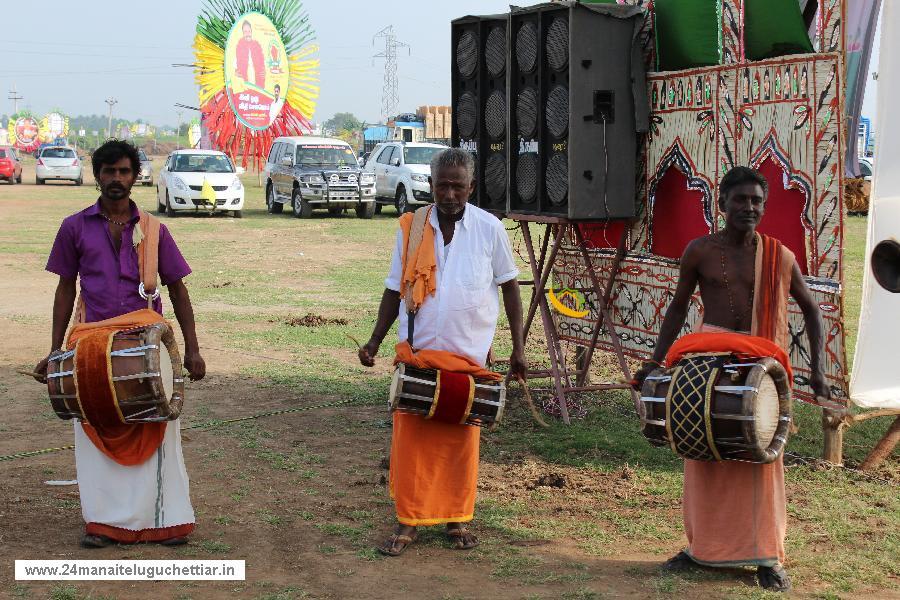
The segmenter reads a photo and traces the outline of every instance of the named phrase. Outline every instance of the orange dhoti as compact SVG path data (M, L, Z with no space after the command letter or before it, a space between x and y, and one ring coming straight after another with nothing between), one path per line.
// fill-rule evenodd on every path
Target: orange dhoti
M398 411L393 414L393 430L390 463L390 491L395 503L398 521L404 525L423 526L452 522L465 522L473 520L477 482L481 427L445 423L426 419L422 416Z

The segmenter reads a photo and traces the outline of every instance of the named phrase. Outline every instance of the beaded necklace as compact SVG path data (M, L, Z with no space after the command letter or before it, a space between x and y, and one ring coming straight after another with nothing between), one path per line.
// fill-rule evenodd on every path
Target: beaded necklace
M754 281L751 287L748 306L738 314L735 308L735 303L732 291L730 287L728 276L728 271L726 266L725 247L726 243L721 231L719 232L721 240L719 244L722 272L723 277L726 290L728 296L730 311L734 319L735 324L734 329L739 330L746 314L752 313L755 291L755 266L754 269ZM753 242L754 252L755 257L757 242L757 238L754 234Z

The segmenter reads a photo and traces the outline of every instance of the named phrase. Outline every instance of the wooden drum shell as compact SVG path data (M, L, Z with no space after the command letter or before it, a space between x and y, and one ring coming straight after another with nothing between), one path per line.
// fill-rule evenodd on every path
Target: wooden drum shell
M713 456L718 453L721 460L735 460L758 463L771 463L782 454L790 433L791 407L790 383L784 367L774 359L766 357L753 360L738 359L728 355L721 355L719 369L715 379L708 419L704 424L712 434L713 442L707 457L687 456L678 451L667 419L671 406L670 388L678 365L668 369L656 369L645 380L641 390L640 415L642 433L652 445L670 447L682 457L703 460L720 460ZM761 440L758 434L757 413L760 400L757 392L762 386L771 387L765 379L770 377L777 394L777 406L769 409L777 411L777 421L771 441Z
M428 415L431 411L436 389L437 371L432 369L421 369L400 363L397 365L392 380L389 396L389 409L423 415ZM471 411L464 424L495 428L502 420L505 407L506 389L502 382L475 379L475 388Z
M119 420L124 423L140 423L173 420L180 416L184 400L184 382L180 355L173 331L165 322L121 331L114 334L108 359L111 365L113 386L120 416ZM70 350L54 353L48 362L48 391L52 408L59 418L87 421L77 396L75 368L77 347ZM107 370L105 363L90 367Z

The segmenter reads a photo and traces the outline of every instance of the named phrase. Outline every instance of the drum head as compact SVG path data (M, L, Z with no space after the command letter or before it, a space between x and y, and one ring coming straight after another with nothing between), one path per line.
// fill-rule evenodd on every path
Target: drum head
M174 377L171 356L165 344L159 344L160 374L160 378L163 388L165 399L169 402L172 398L174 387Z
M771 444L776 432L779 422L780 412L778 390L772 377L767 373L762 376L758 386L758 394L756 399L754 427L759 448L768 448Z
M389 407L392 410L396 408L399 402L398 392L399 392L402 385L402 379L405 369L405 364L399 363L396 368L393 375L390 388L388 401Z

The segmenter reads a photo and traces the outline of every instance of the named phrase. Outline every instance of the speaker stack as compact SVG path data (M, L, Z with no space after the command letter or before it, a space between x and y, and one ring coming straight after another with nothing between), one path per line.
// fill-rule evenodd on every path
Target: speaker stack
M508 19L506 15L465 17L452 22L453 55L452 64L453 117L451 134L454 146L467 149L474 154L476 165L476 187L471 201L480 207L493 212L505 212L507 203L507 68L508 52L507 31Z
M635 213L635 178L638 122L645 124L647 108L643 63L634 45L641 12L633 7L553 3L515 10L504 17L467 17L453 22L453 145L469 149L477 154L478 188L474 201L485 209L528 215L555 216L578 220L598 220L634 217ZM496 43L501 38L505 43L504 73L500 74ZM505 96L504 111L497 110Z

